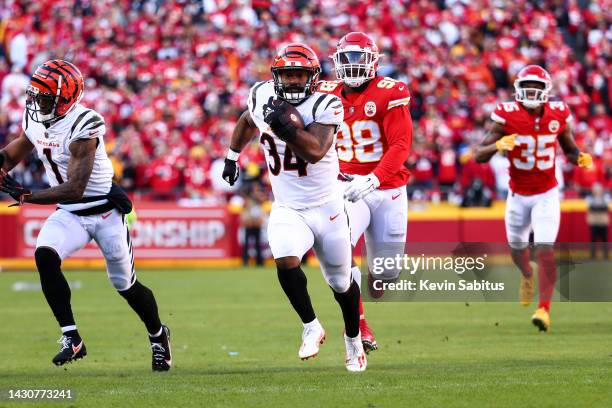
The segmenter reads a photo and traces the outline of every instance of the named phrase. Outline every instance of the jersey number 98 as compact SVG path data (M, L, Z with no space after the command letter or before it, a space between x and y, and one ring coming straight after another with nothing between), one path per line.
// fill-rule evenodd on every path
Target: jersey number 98
M376 122L369 120L363 120L361 121L356 121L350 126L345 122L342 123L337 134L336 147L339 159L345 162L350 162L355 158L358 162L365 163L379 161L383 155L383 146L379 126Z

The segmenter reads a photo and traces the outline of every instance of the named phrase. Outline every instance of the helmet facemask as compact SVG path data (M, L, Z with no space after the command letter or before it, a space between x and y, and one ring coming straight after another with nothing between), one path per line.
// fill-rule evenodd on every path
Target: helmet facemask
M300 67L283 67L273 68L272 72L274 83L274 89L277 96L282 99L292 104L298 105L308 97L313 94L320 74L320 69ZM304 83L283 83L280 72L289 70L304 71L308 73L308 80Z
M548 102L549 94L553 85L550 82L538 79L531 79L516 80L514 83L515 91L515 100L521 103L528 108L536 108L542 104Z
M26 91L26 110L28 115L34 122L41 123L48 123L56 119L56 108L59 95L53 95L49 93L42 93L39 88L29 85Z
M379 57L378 53L372 51L368 49L362 49L357 47L354 51L349 49L353 47L336 51L332 56L335 67L337 79L341 80L347 85L351 87L359 87L364 83L374 78L376 74L376 66Z

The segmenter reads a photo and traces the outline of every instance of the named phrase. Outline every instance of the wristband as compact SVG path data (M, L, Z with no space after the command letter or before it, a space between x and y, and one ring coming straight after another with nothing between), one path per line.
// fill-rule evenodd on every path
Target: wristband
M226 158L233 161L237 161L240 153L235 151L230 148L227 153Z

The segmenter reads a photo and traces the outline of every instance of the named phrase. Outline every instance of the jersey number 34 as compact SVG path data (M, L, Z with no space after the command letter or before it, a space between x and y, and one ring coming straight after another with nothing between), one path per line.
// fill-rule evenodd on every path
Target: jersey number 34
M281 160L273 137L267 133L263 133L260 138L260 143L267 146L268 151L268 155L273 161L268 163L269 171L275 176L278 176L282 168L286 171L297 171L299 177L307 176L307 162L299 157L294 155L291 149L286 144L283 163L281 169Z

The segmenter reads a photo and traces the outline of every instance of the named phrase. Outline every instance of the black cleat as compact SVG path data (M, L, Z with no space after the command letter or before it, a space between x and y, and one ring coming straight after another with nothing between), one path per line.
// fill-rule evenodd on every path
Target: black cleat
M61 344L61 348L58 354L54 357L52 361L56 366L60 366L70 362L84 358L87 354L86 348L84 343L82 339L63 335L57 342Z
M170 329L166 326L162 324L162 333L159 337L159 342L154 342L151 338L152 362L152 371L167 371L171 368L172 361L170 339Z

